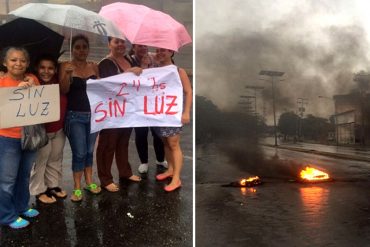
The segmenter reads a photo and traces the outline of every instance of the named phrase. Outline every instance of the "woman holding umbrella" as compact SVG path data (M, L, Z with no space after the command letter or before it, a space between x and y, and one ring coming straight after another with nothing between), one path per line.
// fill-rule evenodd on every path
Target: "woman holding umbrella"
M82 200L81 180L83 175L86 183L85 189L94 194L100 193L101 188L94 183L92 177L93 153L97 133L90 133L90 116L91 118L90 106L86 90L86 81L89 79L95 79L99 77L99 73L97 64L87 61L89 50L89 41L87 37L83 35L77 35L72 38L72 61L62 63L60 68L59 79L61 86L61 93L66 93L68 101L64 127L65 133L69 140L72 152L72 166L74 185L74 189L71 198L72 201L77 202Z
M14 229L22 228L30 225L29 221L21 217L36 217L39 213L37 210L30 208L28 204L30 197L29 186L30 174L36 155L36 151L22 150L21 145L21 127L13 127L0 129L0 224L9 226ZM25 88L40 84L34 75L26 73L30 61L28 53L25 49L17 47L11 47L6 50L4 58L3 65L7 68L7 72L0 80L0 87L21 87Z
M181 185L180 175L183 164L183 158L182 151L180 145L180 134L182 131L182 127L155 127L155 130L159 136L161 136L164 144L165 152L165 156L168 163L168 170L163 173L157 175L156 179L161 181L166 179L172 176L171 182L166 186L164 188L165 191L170 192L178 189ZM192 90L190 81L185 70L181 68L177 68L179 73L185 96L185 99L182 116L181 120L182 124L188 124L190 121L190 114L192 102ZM156 56L159 66L165 66L173 64L174 51L168 49L158 48L156 50Z

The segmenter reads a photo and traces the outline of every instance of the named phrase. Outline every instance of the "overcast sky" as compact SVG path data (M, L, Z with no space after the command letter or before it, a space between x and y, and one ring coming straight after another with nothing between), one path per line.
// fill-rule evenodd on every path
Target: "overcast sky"
M271 113L271 84L260 80L258 74L260 70L276 70L285 72L284 81L277 83L278 111L290 110L297 111L297 98L303 97L308 98L307 113L325 117L333 113L333 102L328 99L319 99L318 94L329 98L337 94L346 94L355 89L356 85L353 81L353 74L362 70L369 71L370 43L370 1L360 0L249 0L196 0L195 4L196 10L195 31L196 35L196 84L197 94L206 96L216 103L222 109L232 108L238 105L240 94L249 95L253 93L245 89L245 85L260 85L266 87L258 102L261 107L265 103L267 116Z

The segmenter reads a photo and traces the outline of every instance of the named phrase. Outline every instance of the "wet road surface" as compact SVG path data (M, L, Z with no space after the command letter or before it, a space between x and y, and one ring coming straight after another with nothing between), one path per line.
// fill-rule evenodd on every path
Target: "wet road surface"
M245 162L245 167L234 165L227 156L221 153L212 145L205 148L197 148L196 173L196 246L312 246L344 246L370 246L370 169L367 164L358 162L356 164L361 167L361 174L349 164L346 170L342 164L337 172L335 165L324 167L342 177L341 179L326 183L306 184L293 181L294 177L290 177L285 174L278 174L283 169L275 170L276 174L269 173L267 178L260 174L252 174L248 172L248 161ZM221 185L229 183L250 175L258 175L262 177L263 184L253 188L222 187ZM286 157L277 157L281 162L272 162L268 165L280 165L290 160ZM291 162L286 164L292 166Z
M159 182L155 180L155 174L161 170L156 168L154 151L151 145L149 149L149 159L150 165L148 175L139 183L120 181L120 191L116 193L111 193L103 190L101 194L97 195L88 194L87 190L83 192L84 200L80 203L74 203L70 201L69 197L54 204L47 205L38 203L32 196L31 202L40 212L40 216L33 220L31 226L24 229L14 230L2 226L0 236L0 247L36 247L40 246L73 247L101 246L105 247L118 246L192 246L193 240L192 230L193 214L193 188L192 129L189 124L184 129L181 141L184 157L184 165L182 175L182 188L172 193L167 193L162 189L166 182ZM64 187L70 195L73 186L71 169L70 165L71 155L68 142L66 145L64 159ZM135 146L133 133L131 137L129 158L136 175L139 161ZM116 168L113 168L114 180L118 182ZM96 162L94 168L94 180L99 183L96 173Z

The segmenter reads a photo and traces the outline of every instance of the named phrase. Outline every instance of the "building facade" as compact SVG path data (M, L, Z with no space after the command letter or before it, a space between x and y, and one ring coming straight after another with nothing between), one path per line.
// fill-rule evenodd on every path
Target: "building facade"
M335 112L336 136L338 144L361 144L366 145L370 144L370 106L370 94L362 93L357 92L345 95L334 95L335 108Z

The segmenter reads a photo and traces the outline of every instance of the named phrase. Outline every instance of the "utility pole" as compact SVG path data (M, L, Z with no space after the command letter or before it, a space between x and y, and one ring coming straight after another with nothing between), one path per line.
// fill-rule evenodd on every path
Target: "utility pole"
M277 145L277 130L276 121L275 104L275 93L274 78L276 77L280 77L284 75L284 72L275 71L261 70L259 73L259 75L265 76L269 76L271 78L271 82L273 101L273 113L274 127L275 145L276 147Z
M255 116L256 114L256 105L255 107L256 101L256 97L254 96L245 95L241 95L240 98L244 98L248 100L244 103L247 103L248 104L250 108L250 112L254 114ZM251 106L249 105L251 105L253 101L250 100L254 100L254 113Z
M240 101L237 103L241 105L241 108L246 109L246 113L249 114L253 113L252 112L252 108L251 103L253 102L247 101Z
M254 108L255 106L255 113L257 117L257 90L262 90L265 88L261 86L248 85L247 84L245 88L247 89L251 89L254 90L254 95L255 103Z

